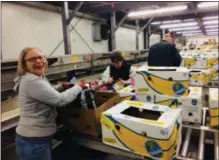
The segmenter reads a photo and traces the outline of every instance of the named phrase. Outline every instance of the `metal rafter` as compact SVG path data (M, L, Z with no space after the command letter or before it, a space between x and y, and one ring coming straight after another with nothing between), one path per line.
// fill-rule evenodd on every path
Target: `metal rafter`
M115 27L115 31L117 31L117 30L124 22L127 18L129 13L129 11L127 12L126 13L123 17L119 22L117 26Z
M153 16L152 18L150 18L146 24L138 31L138 35L146 28L148 27L151 22L154 18Z
M72 12L69 17L66 21L67 25L69 25L71 21L72 21L76 14L79 10L83 4L85 2L82 1L78 3Z

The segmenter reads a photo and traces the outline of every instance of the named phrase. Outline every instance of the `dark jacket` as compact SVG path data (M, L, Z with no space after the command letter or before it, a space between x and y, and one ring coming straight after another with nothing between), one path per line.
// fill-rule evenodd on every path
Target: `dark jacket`
M130 77L130 71L131 65L128 63L124 61L123 62L123 63L120 69L118 69L112 65L110 65L110 77L113 77L114 81L115 81L121 78L121 79L126 80L128 80Z
M149 52L148 61L148 65L151 66L173 66L177 67L180 66L181 62L181 58L182 59L175 46L175 44L172 44L164 40L161 41L151 46Z

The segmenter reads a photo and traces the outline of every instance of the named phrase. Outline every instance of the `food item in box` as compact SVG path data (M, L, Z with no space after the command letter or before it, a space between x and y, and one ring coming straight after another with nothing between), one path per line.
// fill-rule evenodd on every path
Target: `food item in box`
M181 67L145 67L139 69L135 77L135 89L136 93L143 94L158 94L174 96L187 96L188 94L189 78L188 73L188 69Z
M209 88L209 108L210 122L210 126L214 127L215 126L219 126L219 104L218 99L219 93L218 95L219 89L217 88Z
M151 158L164 160L168 159L172 159L178 152L180 147L181 139L181 109L173 110L168 107L146 103L139 102L133 101L123 101L110 109L102 113L101 119L102 129L102 133L103 143L115 147L131 152L139 154Z

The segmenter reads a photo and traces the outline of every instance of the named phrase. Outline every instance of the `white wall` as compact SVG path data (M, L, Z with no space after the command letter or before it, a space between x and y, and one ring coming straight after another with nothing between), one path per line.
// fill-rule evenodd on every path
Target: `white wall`
M2 56L3 60L17 59L18 56L22 49L29 46L34 46L40 48L44 53L47 57L52 52L63 39L62 23L61 14L36 8L29 7L18 4L11 2L2 2ZM75 30L72 30L71 35L71 42L72 54L82 54L106 52L108 51L108 41L94 42L92 36L92 27L93 21L85 19L81 19L75 28L87 43L83 41L81 37L77 34ZM135 34L135 30L120 27L116 33L116 45L117 49L124 50L135 50ZM60 56L64 55L64 43L62 42L60 46L56 50L52 56ZM139 49L143 49L143 34L139 34ZM78 18L74 18L71 24L73 25L78 22ZM86 43L91 47L89 48Z
M53 50L63 39L62 24L61 15L57 13L29 7L7 2L2 2L2 51L4 60L9 59L16 59L23 48L29 46L34 46L38 47L42 49L45 55L49 55ZM94 42L92 38L92 27L93 21L89 20L82 19L75 28L96 53L108 51L108 41ZM78 35L74 30L71 33L71 42L72 54L93 53L89 48ZM64 44L62 43L53 55L64 55ZM71 23L73 25L78 21L76 17Z
M209 39L215 39L218 44L218 36L193 36L191 37L186 37L186 43L187 47L192 41L194 43L192 44L200 45L204 43L204 42L208 42Z
M136 50L136 30L127 28L120 27L116 32L116 48L119 50ZM143 34L142 32L139 36L139 50L143 49L144 48L143 41Z
M160 35L158 34L152 34L150 37L150 46L160 41Z

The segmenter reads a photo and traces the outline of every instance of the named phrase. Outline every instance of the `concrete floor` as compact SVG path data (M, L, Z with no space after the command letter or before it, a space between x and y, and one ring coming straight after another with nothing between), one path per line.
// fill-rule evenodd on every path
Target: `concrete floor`
M52 160L131 160L130 158L112 155L107 154L102 152L100 152L93 150L77 146L70 145L66 144L62 144L60 145L52 151ZM18 160L17 155L16 157L15 145L13 144L2 150L2 160Z

